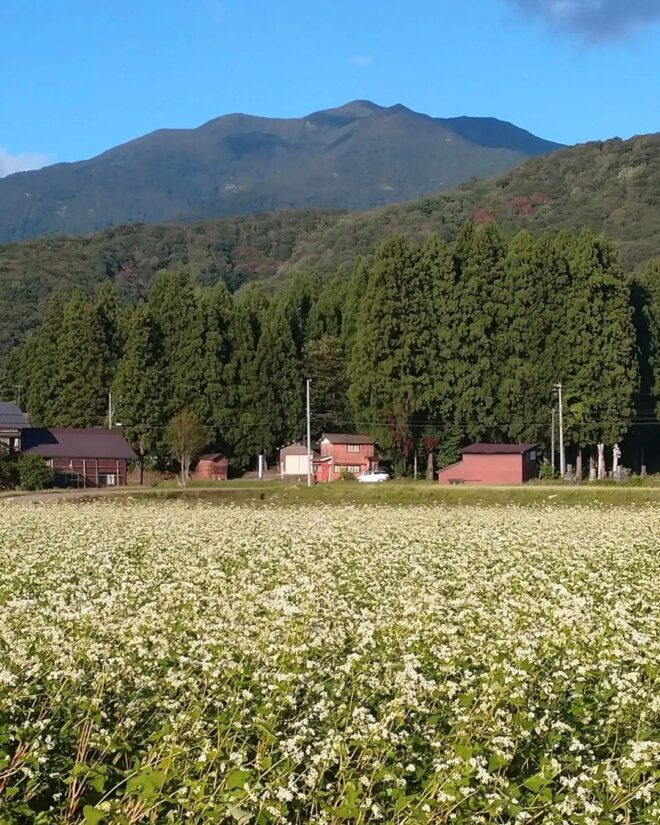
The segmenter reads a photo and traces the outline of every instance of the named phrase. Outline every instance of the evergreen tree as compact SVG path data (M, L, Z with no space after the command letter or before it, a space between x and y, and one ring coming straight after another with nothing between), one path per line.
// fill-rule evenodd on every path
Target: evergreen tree
M103 332L94 305L81 293L76 291L64 307L61 332L57 343L56 390L52 402L49 406L48 421L50 426L75 427L102 426L107 419L108 393L110 388L108 384L108 357Z
M551 296L557 285L553 281L556 271L551 245L543 241L537 243L529 233L522 232L510 243L504 265L504 272L497 304L498 309L495 360L501 378L498 389L496 417L507 440L515 442L547 442L551 418L552 392L553 379L551 369L554 354L549 348L553 326L553 318L550 312Z
M149 294L149 306L154 320L158 326L163 356L163 380L167 393L169 418L188 406L200 416L204 413L204 387L206 378L204 374L204 316L189 274L184 270L166 270L156 276Z
M318 277L304 274L295 273L289 285L278 299L281 304L290 327L292 339L296 348L297 357L301 357L305 342L308 335L308 325L310 314L320 291L320 281Z
M345 302L342 315L342 334L344 341L344 346L347 353L351 352L354 344L361 310L361 306L367 290L370 274L370 268L366 260L362 257L357 257L353 272L348 284L345 289Z
M560 238L559 249L566 256L572 284L565 300L565 312L559 324L570 356L561 365L561 379L564 385L568 411L566 426L567 441L581 447L602 443L611 445L621 440L628 428L634 412L633 404L639 384L639 370L636 355L636 344L629 281L622 272L614 246L584 231L567 246L566 238ZM570 414L573 406L577 414Z
M231 351L227 368L228 405L231 412L224 434L229 442L233 463L240 468L248 466L253 457L260 453L264 444L261 419L259 410L260 390L256 354L269 304L260 286L252 285L248 289L242 299L235 305L230 330L230 343Z
M271 453L302 434L304 427L303 380L301 368L285 307L275 302L267 316L257 348L256 358L259 387L259 409L261 424L262 449L267 453Z
M113 376L122 353L124 340L124 328L126 321L125 312L120 298L119 291L113 281L105 280L99 289L96 298L96 310L105 343L106 350L108 354L108 367L110 374Z
M202 420L213 426L215 445L217 449L227 450L227 442L224 433L228 429L232 413L229 383L229 365L231 354L231 328L233 312L233 305L231 296L222 282L202 294L200 301L204 324L204 345L203 356L204 394L200 409Z
M439 294L433 268L428 266L421 251L403 237L395 237L379 246L361 308L349 370L351 382L350 397L357 418L367 423L384 421L387 429L378 431L381 442L392 448L399 459L404 455L410 438L410 428L413 423L428 416L428 411L438 404L444 387L437 377L440 373L437 319Z
M20 355L20 384L24 385L25 406L29 414L33 426L52 426L55 422L55 406L61 386L58 373L58 366L60 357L59 344L63 329L64 306L60 296L56 295L51 298L46 306L41 327L27 338Z
M143 466L146 454L163 453L164 431L168 421L165 389L162 379L163 361L161 347L160 330L152 318L148 305L138 305L131 314L127 327L127 334L123 356L118 365L113 385L116 420L121 423L124 433L140 457Z
M305 348L303 369L304 377L311 379L310 398L312 435L317 438L324 432L351 431L350 416L348 405L348 379L346 367L346 361L341 340L338 336L326 335L318 339L308 341Z
M505 248L499 229L491 224L484 224L472 230L465 229L460 240L462 245L456 255L457 264L462 265L456 287L456 323L454 328L455 344L460 355L455 361L455 410L458 424L470 440L501 440L505 434L497 418L496 406L501 375L500 366L496 361L495 336L499 301L503 298L502 285Z
M325 336L340 337L342 333L344 307L346 303L349 281L345 273L341 272L327 281L310 311L307 324L307 340L316 340Z

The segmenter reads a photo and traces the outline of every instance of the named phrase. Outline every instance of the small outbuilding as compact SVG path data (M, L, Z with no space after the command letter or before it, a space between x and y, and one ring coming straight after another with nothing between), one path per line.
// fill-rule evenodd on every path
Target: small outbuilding
M194 479L202 480L221 481L227 481L228 475L229 461L223 454L217 453L203 454L199 459L192 475Z
M74 428L31 428L22 430L21 445L21 454L42 456L54 470L56 483L61 486L85 488L122 486L127 484L127 463L138 458L119 430L95 428L80 429Z
M0 451L3 449L19 452L21 447L21 434L23 430L30 427L29 419L15 402L0 402Z
M510 484L521 484L538 476L538 457L537 444L515 444L476 443L464 448L461 452L462 457L460 461L439 471L438 479L440 484L483 484L487 485Z
M281 478L299 478L306 477L308 472L308 451L306 445L299 442L295 442L281 449L279 457L280 469ZM319 456L313 449L311 452L312 462Z

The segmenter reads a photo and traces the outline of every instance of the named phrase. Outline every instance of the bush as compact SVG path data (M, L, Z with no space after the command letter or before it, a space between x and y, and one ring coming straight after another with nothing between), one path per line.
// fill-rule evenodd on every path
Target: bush
M40 490L53 485L53 470L42 457L35 455L22 456L18 463L18 477L21 488L29 491Z
M539 480L549 480L556 479L557 475L551 464L546 460L540 465L538 475Z
M4 455L0 455L0 490L12 489L16 486L18 479L17 480L16 461L12 457Z

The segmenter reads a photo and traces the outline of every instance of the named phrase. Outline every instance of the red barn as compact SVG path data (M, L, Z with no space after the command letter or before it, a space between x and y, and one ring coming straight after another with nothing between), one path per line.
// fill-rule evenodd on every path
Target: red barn
M438 481L442 484L454 483L479 484L520 484L537 477L538 463L537 444L504 444L476 443L461 450L462 460L439 471Z
M217 453L202 455L199 459L192 477L196 479L218 481L226 481L228 478L228 471L229 461L224 455Z
M95 428L82 429L70 428L29 428L22 431L21 452L26 455L40 455L53 467L57 485L82 488L122 486L127 484L127 462L136 460L137 456L128 444L119 430Z
M378 460L375 456L375 441L371 436L365 435L343 434L323 434L320 443L320 455L314 459L314 473L317 481L335 481L347 475L355 476L378 467Z

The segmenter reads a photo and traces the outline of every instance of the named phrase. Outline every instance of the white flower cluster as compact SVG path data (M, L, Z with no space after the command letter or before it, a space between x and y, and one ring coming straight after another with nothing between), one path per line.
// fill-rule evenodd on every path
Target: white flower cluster
M156 502L0 506L0 823L46 822L441 823L656 823L660 821L660 511L656 508L371 506L242 506Z

